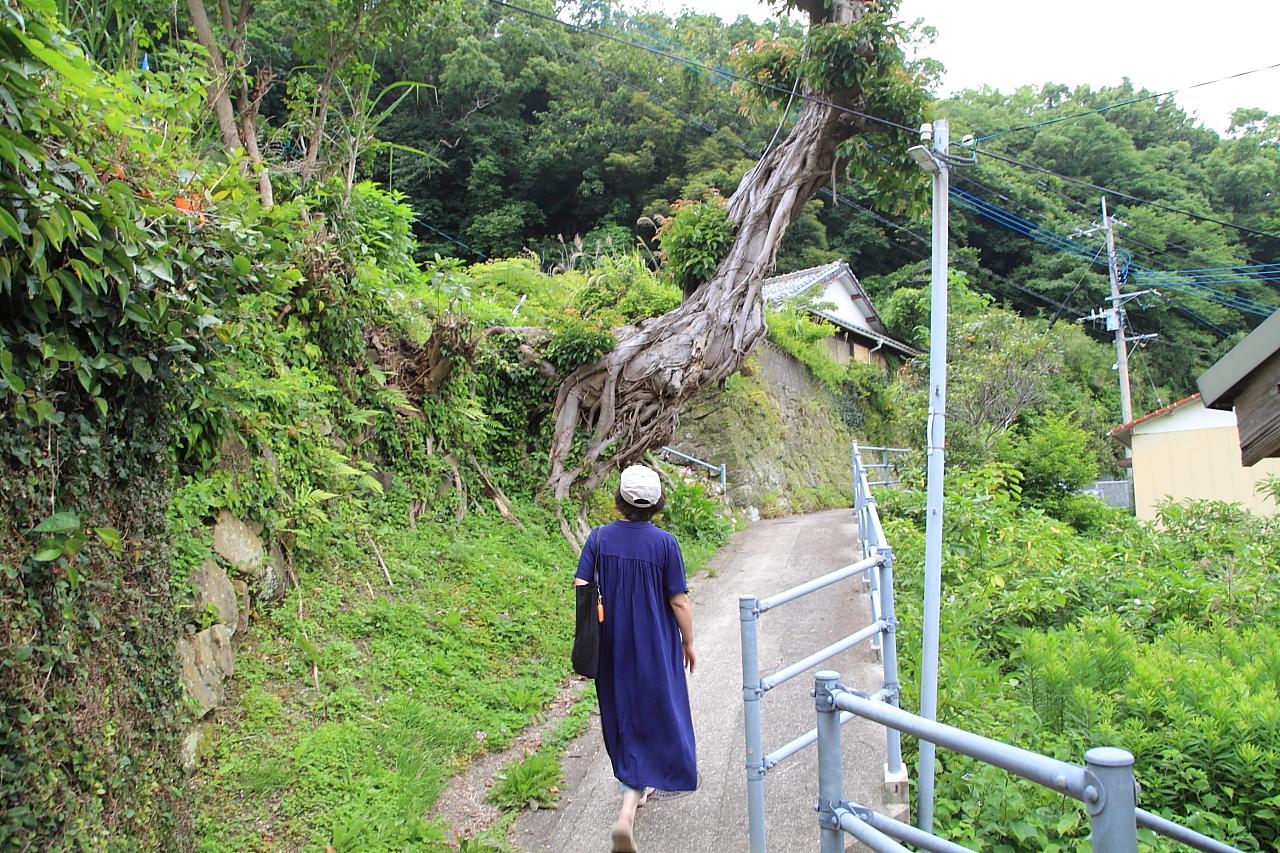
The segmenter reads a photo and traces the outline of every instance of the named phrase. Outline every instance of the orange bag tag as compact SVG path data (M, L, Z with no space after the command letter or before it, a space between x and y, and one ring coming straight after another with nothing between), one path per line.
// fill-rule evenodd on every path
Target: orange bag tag
M605 618L605 613L602 595L598 597L597 610L597 618L599 623L603 623Z

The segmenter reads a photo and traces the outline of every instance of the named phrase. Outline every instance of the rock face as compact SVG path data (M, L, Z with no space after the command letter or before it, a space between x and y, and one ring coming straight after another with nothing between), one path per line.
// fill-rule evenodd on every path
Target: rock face
M231 641L231 633L225 625L215 624L209 628L193 635L181 638L178 642L177 649L181 670L181 682L196 706L195 716L200 719L211 710L222 705L226 696L225 681L234 671L234 659Z
M744 375L732 377L723 389L710 388L684 406L680 415L680 427L672 443L678 450L727 467L730 500L738 506L756 506L761 516L769 517L847 504L849 485L849 441L854 437L837 414L832 393L809 373L809 369L767 341L754 353Z
M217 614L217 622L224 624L232 635L238 633L241 623L240 608L238 604L236 591L225 570L214 559L208 559L191 575L190 582L195 592L194 606L197 620L201 619L206 611L211 607Z
M222 510L219 514L213 530L213 547L215 552L242 571L253 572L259 571L265 559L265 551L261 535L261 525L248 525L226 510Z
M251 588L256 598L266 601L278 599L284 591L285 581L283 556L278 547L273 545L269 556L261 535L261 525L245 523L224 509L219 514L213 530L213 550L234 566L237 573L251 579Z

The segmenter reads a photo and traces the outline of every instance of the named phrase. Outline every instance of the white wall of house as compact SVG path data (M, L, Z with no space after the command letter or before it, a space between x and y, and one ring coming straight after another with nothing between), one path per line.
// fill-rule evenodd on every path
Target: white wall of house
M816 302L821 303L826 303L835 307L829 312L842 321L865 328L873 328L862 306L855 303L849 291L849 285L842 276L839 276L827 283L821 296Z
M1249 467L1242 466L1235 413L1208 409L1198 399L1134 427L1132 437L1135 510L1138 518L1150 521L1156 519L1156 507L1162 500L1211 499L1236 502L1257 515L1275 515L1280 508L1272 500L1256 493L1256 485L1270 475L1280 475L1280 459L1269 459Z

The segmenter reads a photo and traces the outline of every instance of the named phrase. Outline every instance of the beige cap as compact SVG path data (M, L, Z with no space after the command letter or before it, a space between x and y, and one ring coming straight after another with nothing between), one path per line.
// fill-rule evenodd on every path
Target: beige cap
M659 475L653 469L640 465L632 465L624 470L621 475L620 494L627 503L638 508L646 508L654 506L662 496L662 489Z

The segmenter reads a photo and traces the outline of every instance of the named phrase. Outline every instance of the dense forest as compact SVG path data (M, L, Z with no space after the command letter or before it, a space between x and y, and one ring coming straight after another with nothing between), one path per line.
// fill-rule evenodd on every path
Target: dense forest
M505 849L502 837L457 838L433 807L453 772L514 742L567 675L566 517L608 518L607 482L564 497L553 490L557 406L566 383L617 351L619 335L657 328L704 293L743 232L731 201L761 162L796 138L805 115L834 91L857 123L788 228L775 261L781 272L847 259L897 339L928 349L928 183L904 155L922 119L949 118L954 140L972 134L978 163L954 172L949 464L955 467L947 543L953 601L990 600L989 610L951 608L942 702L945 713L1067 758L1100 738L1134 748L1153 807L1248 847L1280 839L1276 810L1276 526L1228 505L1165 506L1159 530L1076 492L1115 462L1105 431L1120 420L1108 332L1076 321L1105 302L1107 257L1092 227L1102 195L1117 216L1123 290L1153 290L1127 305L1134 331L1158 335L1133 356L1135 411L1190 393L1195 377L1278 305L1280 118L1243 105L1223 136L1131 81L1097 90L1054 84L933 99L942 69L929 58L929 27L892 21L892 3L864 3L858 22L823 22L821 2L778 3L817 16L815 25L624 12L605 2L406 0L108 0L3 0L0 24L0 849ZM809 370L840 428L860 439L920 446L927 356L881 368L833 362L822 342L833 332L794 306L761 309L757 292L744 313L767 320L769 340ZM1011 787L985 798L967 761L943 763L938 814L958 821L972 843L1030 850L1079 848L1081 816ZM674 487L661 523L679 534L694 574L734 527L719 498L663 469ZM507 820L527 802L554 802L563 745L586 724L582 704L535 754L493 786ZM919 590L923 508L911 462L885 510L908 593ZM707 383L705 404L751 409L762 397L747 351L743 371ZM581 460L593 436L570 415L563 456ZM844 501L826 488L806 508Z

